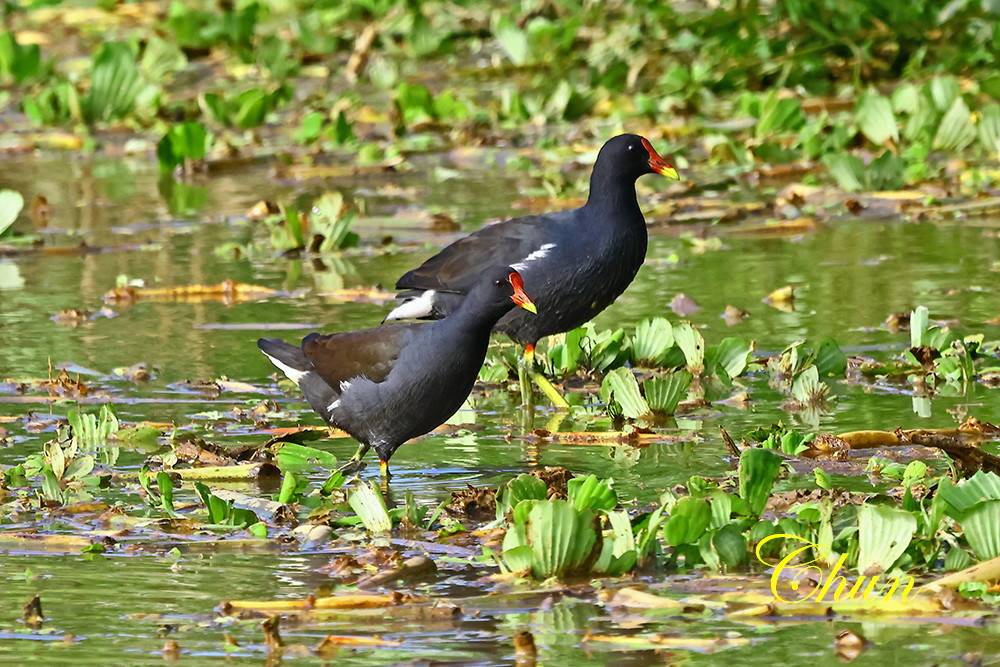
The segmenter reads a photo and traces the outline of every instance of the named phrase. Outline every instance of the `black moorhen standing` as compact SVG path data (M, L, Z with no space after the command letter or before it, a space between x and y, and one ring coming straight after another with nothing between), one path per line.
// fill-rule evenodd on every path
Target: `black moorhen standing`
M615 301L632 281L643 262L647 248L646 224L636 198L635 183L641 175L654 173L677 179L677 170L659 155L646 138L626 133L608 140L600 151L591 176L589 199L581 208L517 218L483 228L455 242L397 280L396 289L406 290L397 295L403 301L385 319L437 319L454 311L477 282L483 266L509 264L526 278L540 314L531 318L518 311L509 312L498 321L493 331L502 332L523 346L526 366L533 366L534 347L541 337L571 330L587 322ZM564 408L568 404L542 375L531 375L553 402Z
M494 267L480 273L480 278L455 310L440 321L390 324L364 330L324 335L312 332L297 347L275 338L258 339L259 349L298 386L311 406L329 425L343 429L361 443L348 465L358 462L371 447L379 455L382 477L388 477L388 461L398 447L408 440L431 431L453 415L469 395L485 358L491 330L499 319L516 305L534 314L536 308L524 290L521 276L511 267Z

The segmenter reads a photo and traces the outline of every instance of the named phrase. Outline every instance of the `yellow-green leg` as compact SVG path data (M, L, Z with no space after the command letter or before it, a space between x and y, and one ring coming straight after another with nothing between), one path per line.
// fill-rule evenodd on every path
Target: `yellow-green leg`
M535 370L535 366L534 345L525 345L523 359L522 367L527 374L535 384L557 409L569 409L569 404L567 402L545 376ZM524 376L519 368L519 379L521 383L522 395L522 400L525 405L529 402L525 398L525 392L530 391L530 387L526 387Z
M346 462L337 470L345 475L353 474L364 468L366 464L361 460L370 448L368 445L360 444L358 449L354 455Z

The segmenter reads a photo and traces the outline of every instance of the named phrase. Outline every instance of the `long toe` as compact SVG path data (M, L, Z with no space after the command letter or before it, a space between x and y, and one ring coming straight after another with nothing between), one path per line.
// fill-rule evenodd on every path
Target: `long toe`
M337 470L346 476L359 472L366 467L366 463L359 459L352 458L339 467Z

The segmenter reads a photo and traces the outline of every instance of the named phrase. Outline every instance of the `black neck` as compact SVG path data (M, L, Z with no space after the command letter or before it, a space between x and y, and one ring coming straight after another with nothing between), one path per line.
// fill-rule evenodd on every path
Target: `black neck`
M612 170L602 169L597 164L592 174L590 184L590 192L586 208L602 213L607 218L629 219L637 216L642 220L642 214L638 204L635 188L635 177L616 173Z

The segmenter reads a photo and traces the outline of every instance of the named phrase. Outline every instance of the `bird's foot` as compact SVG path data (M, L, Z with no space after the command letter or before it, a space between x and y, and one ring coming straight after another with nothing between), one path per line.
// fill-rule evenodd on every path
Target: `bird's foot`
M346 476L358 473L366 467L366 463L359 458L352 458L336 469L336 471Z

